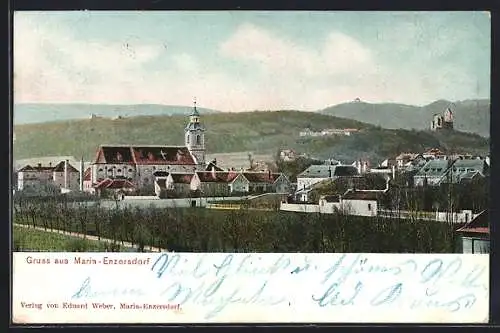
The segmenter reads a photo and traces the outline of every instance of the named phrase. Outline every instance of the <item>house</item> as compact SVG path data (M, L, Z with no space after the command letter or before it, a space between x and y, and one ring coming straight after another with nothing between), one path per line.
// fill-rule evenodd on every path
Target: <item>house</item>
M27 165L21 168L17 172L17 190L30 190L39 191L43 190L60 191L63 189L70 190L80 190L80 171L71 165L68 160L57 163L54 167L51 163L47 166L42 166L41 162L35 166Z
M293 161L297 158L297 156L296 152L292 149L283 149L285 150L281 150L279 156L281 160L286 162Z
M451 178L451 182L455 183L466 182L471 180L477 178L483 177L489 174L489 167L484 160L480 159L456 159L453 163L450 169Z
M359 175L359 173L356 167L348 165L312 165L297 176L297 190L301 190L306 189L319 182L323 181L327 179L335 179L341 177L347 177Z
M194 174L179 174L160 172L155 172L154 190L156 195L161 198L174 197L189 197L192 191L191 188L191 182Z
M320 213L327 214L332 214L340 210L341 204L341 197L337 195L326 195L319 198L319 209Z
M428 161L421 169L417 171L413 177L414 182L414 186L427 186L425 185L433 186L437 186L446 181L446 177L448 174L451 162L447 160L436 159Z
M427 160L434 159L446 159L446 154L437 148L432 148L420 155Z
M271 192L282 193L289 193L291 185L289 181L285 175L281 173L273 173L270 171L266 172L242 172L243 177L248 180L248 184L249 192L258 193L267 193Z
M380 194L380 191L354 190L348 190L341 198L340 207L341 211L342 211L349 215L366 216L376 216L378 211L378 198Z
M486 210L480 213L473 219L462 227L457 230L457 233L459 233L461 241L462 253L483 254L489 253L490 244L489 229L489 212Z
M411 162L418 157L419 157L420 154L416 153L401 153L395 158L396 162L396 166L401 169L406 167L405 166L410 162Z
M213 170L209 172L210 171L195 172L191 180L190 189L193 191L201 193L204 196L229 196L232 191L229 185L230 182L235 179L239 174L235 171L223 171L221 172Z

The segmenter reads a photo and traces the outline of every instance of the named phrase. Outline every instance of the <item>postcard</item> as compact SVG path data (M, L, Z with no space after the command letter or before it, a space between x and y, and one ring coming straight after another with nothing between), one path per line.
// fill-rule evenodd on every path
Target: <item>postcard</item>
M487 323L489 318L490 50L490 16L481 12L145 11L17 11L13 21L13 109L11 191L12 224L12 324L205 323Z

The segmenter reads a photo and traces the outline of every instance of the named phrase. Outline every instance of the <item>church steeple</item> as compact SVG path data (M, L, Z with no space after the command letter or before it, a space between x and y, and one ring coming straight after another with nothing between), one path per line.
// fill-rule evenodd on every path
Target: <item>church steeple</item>
M205 165L205 140L204 135L205 129L200 122L200 115L197 109L196 99L194 99L193 105L193 109L189 117L189 122L185 129L185 144L188 149L191 153L196 159L199 165Z

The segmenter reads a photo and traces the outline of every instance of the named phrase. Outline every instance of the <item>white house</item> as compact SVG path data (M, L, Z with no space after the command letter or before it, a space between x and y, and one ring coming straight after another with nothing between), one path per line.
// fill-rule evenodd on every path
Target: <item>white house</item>
M343 212L349 215L366 216L376 216L378 209L378 199L379 192L373 191L361 191L349 190L341 197L340 208Z

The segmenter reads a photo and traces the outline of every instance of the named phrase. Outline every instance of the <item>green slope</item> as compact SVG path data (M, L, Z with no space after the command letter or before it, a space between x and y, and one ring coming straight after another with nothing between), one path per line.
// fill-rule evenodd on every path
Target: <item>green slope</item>
M484 153L488 151L488 140L476 135L457 132L448 135L421 131L389 130L352 120L314 113L295 111L275 111L271 112L254 112L209 114L201 117L206 129L207 153L217 153L251 151L255 153L273 153L279 148L292 148L319 157L334 157L348 161L363 157L379 160L401 151L420 150L434 147ZM16 139L14 147L14 159L61 155L83 156L87 161L93 158L99 144L151 144L182 145L187 118L183 116L144 116L115 120L108 119L76 120L48 123L19 125L14 128ZM301 138L298 132L307 127L316 130L328 128L359 128L361 132L350 137L310 138Z
M362 102L354 102L341 104L330 107L320 111L320 113L334 116L347 118L365 122L386 128L396 129L400 128L407 129L416 129L425 130L429 128L433 115L437 113L441 113L450 105L451 101L439 100L428 105L420 107L416 106L392 103L388 103L374 104ZM455 129L465 132L475 133L485 137L489 137L490 129L490 100L466 100L452 103L451 105L455 115Z

